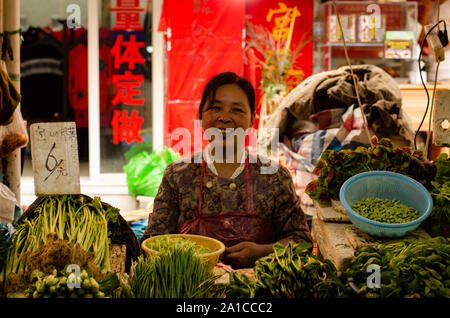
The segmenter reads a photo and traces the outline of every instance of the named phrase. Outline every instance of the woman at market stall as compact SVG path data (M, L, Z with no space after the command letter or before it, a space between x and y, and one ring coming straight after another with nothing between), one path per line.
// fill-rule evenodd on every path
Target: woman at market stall
M210 142L203 152L195 154L188 159L182 159L167 166L161 184L154 202L153 212L149 215L148 225L141 241L151 236L172 233L198 234L215 238L223 242L227 247L222 262L235 268L252 267L256 260L271 253L275 242L286 244L290 241L299 242L312 240L311 235L288 169L277 164L262 155L249 152L239 135L252 127L255 116L255 92L250 82L234 73L226 72L217 75L210 80L205 87L199 108L199 116L205 136L210 136ZM266 173L269 166L275 168Z

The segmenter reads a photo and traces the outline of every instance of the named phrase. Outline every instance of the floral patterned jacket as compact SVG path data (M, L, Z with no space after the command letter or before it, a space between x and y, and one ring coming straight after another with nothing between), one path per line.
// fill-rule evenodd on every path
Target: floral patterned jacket
M304 241L313 241L306 221L306 217L300 206L300 200L296 193L292 179L288 169L263 156L250 153L249 157L253 189L253 200L254 212L263 219L271 230L273 242L286 238L299 242ZM201 161L202 153L198 153L190 157L190 162L179 160L168 165L166 169L154 203L153 211L149 215L148 225L141 241L151 236L174 233L186 222L195 218L198 207L198 203L201 174ZM246 211L245 188L244 170L233 181L216 175L207 167L204 175L202 215L217 215L229 212ZM266 170L269 166L273 168L270 174Z

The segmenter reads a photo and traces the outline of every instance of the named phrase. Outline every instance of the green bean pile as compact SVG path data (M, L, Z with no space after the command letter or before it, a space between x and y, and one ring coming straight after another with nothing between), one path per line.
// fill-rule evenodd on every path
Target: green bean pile
M187 249L192 249L195 254L204 254L213 252L210 249L196 243L188 239L180 237L173 237L161 235L153 238L153 239L148 241L146 245L149 248L156 251L161 251L170 249L174 247L179 247L182 249L186 248Z
M371 220L383 223L396 224L411 222L419 217L418 211L401 203L399 200L391 200L376 198L364 198L359 201L355 202L352 206L353 210L362 216Z

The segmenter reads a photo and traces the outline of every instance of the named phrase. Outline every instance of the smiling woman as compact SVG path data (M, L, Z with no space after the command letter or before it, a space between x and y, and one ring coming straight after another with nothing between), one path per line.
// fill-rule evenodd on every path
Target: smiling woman
M149 218L148 226L141 240L151 236L169 233L196 234L216 238L228 247L224 255L223 262L236 268L252 267L257 259L271 253L275 242L287 243L289 241L311 241L311 236L289 172L285 167L279 167L270 174L262 174L264 165L274 165L269 159L255 153L249 152L245 147L245 132L252 127L255 116L255 96L253 86L246 80L233 73L225 72L217 75L211 79L205 87L199 109L199 115L205 135L210 136L210 143L203 153L194 154L190 161L182 160L170 164L166 169L157 195L154 201L154 209ZM221 161L224 149L227 154L225 162Z
M210 155L207 159L209 168L222 178L231 178L236 172L241 173L243 164L246 158L245 154L245 137L247 132L253 125L255 114L255 94L252 84L245 79L232 72L223 72L213 77L205 87L199 109L199 117L202 122L202 128L209 139L211 143L207 150ZM225 160L222 159L225 153Z
M219 74L212 78L206 86L202 95L202 99L199 108L199 117L202 121L202 126L206 136L210 138L211 143L210 152L214 157L215 165L218 175L227 178L231 177L240 165L244 162L245 136L249 128L253 126L255 115L255 95L253 87L247 80L242 78L231 72L225 72ZM223 154L226 154L225 164L223 160Z

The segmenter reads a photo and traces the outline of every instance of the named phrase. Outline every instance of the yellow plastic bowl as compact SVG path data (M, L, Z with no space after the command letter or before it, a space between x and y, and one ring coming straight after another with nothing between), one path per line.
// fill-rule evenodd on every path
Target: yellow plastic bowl
M208 269L212 270L217 263L221 254L225 251L225 245L218 240L208 237L199 235L187 234L163 234L165 235L155 236L147 239L142 242L141 246L147 256L159 255L159 251L154 250L149 248L147 245L152 239L158 238L162 236L173 237L180 237L184 239L188 239L199 245L200 245L213 251L212 252L204 254L199 255L203 260L208 262Z

